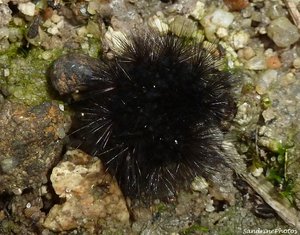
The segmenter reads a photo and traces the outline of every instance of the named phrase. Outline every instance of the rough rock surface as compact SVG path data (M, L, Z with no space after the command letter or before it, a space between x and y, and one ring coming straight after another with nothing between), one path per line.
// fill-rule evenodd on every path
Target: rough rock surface
M112 232L114 227L126 226L129 225L129 213L127 209L125 201L119 188L116 182L106 173L104 168L99 159L93 158L79 150L70 150L65 155L65 159L60 162L53 170L51 176L52 185L56 193L60 198L64 198L65 202L60 205L55 205L50 211L44 223L44 226L54 231L62 231L74 229L81 227L86 228L92 234L98 234L104 228L109 228Z
M25 106L7 101L2 106L0 114L0 193L4 191L18 195L26 188L35 188L47 182L47 173L59 159L63 144L62 139L68 129L65 125L66 121L64 114L56 103L44 103L40 105L29 108Z

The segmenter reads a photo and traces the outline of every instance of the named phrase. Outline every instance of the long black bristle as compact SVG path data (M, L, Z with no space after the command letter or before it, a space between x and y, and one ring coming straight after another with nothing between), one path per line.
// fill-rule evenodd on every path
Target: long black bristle
M220 62L210 49L205 49L202 43L194 43L182 38L171 35L162 36L151 34L133 36L130 40L121 42L122 51L116 54L113 60L99 61L97 66L90 66L91 74L80 83L80 98L71 105L76 113L76 136L82 140L81 149L92 155L98 156L102 160L106 167L116 178L125 196L132 198L161 198L173 195L197 175L207 176L217 170L219 165L224 163L226 157L221 148L223 138L222 123L233 118L235 107L232 95L232 74L218 70Z

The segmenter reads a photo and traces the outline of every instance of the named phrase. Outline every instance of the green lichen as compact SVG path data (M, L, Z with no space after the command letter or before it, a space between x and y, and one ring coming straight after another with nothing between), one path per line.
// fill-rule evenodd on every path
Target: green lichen
M263 110L265 110L271 107L272 103L269 97L267 96L262 96L261 101L261 106Z
M4 221L1 221L0 226L0 234L18 234L22 231L19 230L21 230L17 224L10 220L11 221L6 220L2 220Z
M245 95L250 93L254 93L252 92L255 91L255 87L254 84L250 83L247 83L242 86L241 94Z
M55 50L47 51L47 59L43 57L44 50L40 48L35 48L29 49L20 47L12 46L6 53L0 56L0 68L5 69L7 73L0 81L0 89L9 99L29 105L37 105L47 100L51 100L49 93L49 87L46 75L48 69L52 61L63 53L59 50Z
M209 230L208 228L197 224L194 224L189 227L179 232L180 235L184 235L197 234L197 232L200 233L198 232L203 232L200 234L208 232Z

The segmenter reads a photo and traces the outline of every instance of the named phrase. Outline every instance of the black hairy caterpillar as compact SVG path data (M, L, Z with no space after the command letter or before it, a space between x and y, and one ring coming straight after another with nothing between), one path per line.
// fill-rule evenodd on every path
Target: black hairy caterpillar
M185 186L197 175L206 176L215 172L220 164L226 164L226 156L222 150L223 130L224 123L229 121L233 118L235 111L234 99L232 95L233 81L231 74L217 69L221 59L214 55L212 48L205 48L204 43L198 43L172 35L158 35L154 33L148 33L144 35L131 36L130 40L120 41L121 51L116 53L113 60L97 60L81 55L71 54L59 59L54 63L51 75L52 83L60 94L67 95L78 93L71 106L75 112L75 136L81 140L80 149L100 158L109 172L115 176L125 196L132 198L162 198L175 195L177 190Z

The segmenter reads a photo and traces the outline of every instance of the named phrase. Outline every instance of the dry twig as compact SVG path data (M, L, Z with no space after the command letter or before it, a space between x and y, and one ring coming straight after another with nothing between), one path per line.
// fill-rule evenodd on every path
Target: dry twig
M290 206L289 207L289 202L285 202L284 198L279 197L278 193L274 191L274 188L272 184L263 177L262 176L258 178L253 177L251 174L242 174L242 175L245 180L264 200L267 204L273 208L276 212L285 222L291 226L295 227L298 230L300 230L300 213L294 208Z
M300 14L294 1L292 0L284 0L286 6L295 24L298 28L299 30L300 28Z

